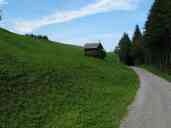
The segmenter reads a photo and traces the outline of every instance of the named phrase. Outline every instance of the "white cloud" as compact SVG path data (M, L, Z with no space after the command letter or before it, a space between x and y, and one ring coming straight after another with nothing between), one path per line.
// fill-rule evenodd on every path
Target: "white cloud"
M7 4L9 3L5 0L0 0L0 6Z
M96 2L94 3L92 3L77 10L68 11L64 11L56 12L53 14L46 16L42 17L39 19L34 20L30 21L20 21L16 22L14 28L17 32L22 33L28 33L45 26L52 24L58 23L62 23L70 21L74 19L80 18L86 16L95 14L100 13L108 12L114 10L132 10L136 8L137 6L137 2L140 0L96 0ZM0 0L0 1L4 1L2 0Z

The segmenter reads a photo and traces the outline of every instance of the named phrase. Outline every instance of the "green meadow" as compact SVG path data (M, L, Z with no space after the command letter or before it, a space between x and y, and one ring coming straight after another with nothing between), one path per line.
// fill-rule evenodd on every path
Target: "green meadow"
M119 128L120 122L126 113L128 105L131 103L136 94L138 86L138 76L130 69L119 62L117 57L112 53L108 53L107 57L103 60L93 58L84 56L84 52L83 48L69 45L66 45L45 40L35 40L30 37L23 36L12 33L0 28L0 128Z

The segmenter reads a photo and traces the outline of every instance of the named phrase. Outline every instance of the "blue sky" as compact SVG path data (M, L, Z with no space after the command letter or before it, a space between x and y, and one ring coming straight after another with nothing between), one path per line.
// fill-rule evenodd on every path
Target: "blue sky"
M118 41L124 32L128 32L131 36L134 30L136 24L140 24L142 30L149 10L154 0L0 0L0 6L3 10L3 21L0 22L0 26L8 29L17 33L22 33L20 34L28 33L32 33L39 34L48 35L51 40L72 44L79 45L83 45L87 42L91 42L102 41L106 50L113 50L116 45L117 45Z

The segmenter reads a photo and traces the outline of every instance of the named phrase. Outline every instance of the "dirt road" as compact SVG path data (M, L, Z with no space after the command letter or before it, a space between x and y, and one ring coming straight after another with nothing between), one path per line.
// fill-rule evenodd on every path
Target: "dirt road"
M171 128L171 83L170 83L163 79L149 72L144 70L145 69L137 68L133 67L133 68L140 78L140 88L134 103L129 107L128 117L122 122L121 127L122 128Z

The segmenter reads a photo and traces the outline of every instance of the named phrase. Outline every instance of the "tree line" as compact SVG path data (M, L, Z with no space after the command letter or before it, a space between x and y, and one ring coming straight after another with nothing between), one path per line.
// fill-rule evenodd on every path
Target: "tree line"
M50 40L47 38L49 37L45 35L41 35L29 34L25 34L25 36L32 37L33 39L37 39Z
M2 9L0 9L0 22L2 19Z
M47 38L49 37L45 35L41 35L29 34L25 34L25 36L32 37L33 39L37 39L50 40ZM0 22L2 19L2 9L0 9Z
M144 31L142 33L138 25L136 26L134 34L132 39L130 39L128 34L126 33L125 32L119 42L119 44L116 48L115 51L119 56L120 60L124 63L128 65L138 65L145 64L152 65L159 68L164 69L168 69L170 65L171 68L171 0L155 0L154 4L153 4L146 22L145 25Z
M124 33L120 40L118 45L115 49L115 54L116 52L119 56L120 60L124 63L128 65L139 65L143 63L144 63L144 53L143 49L144 50L142 45L143 41L143 36L138 25L137 25L135 29L135 31L132 39L130 39L129 35L126 33Z

